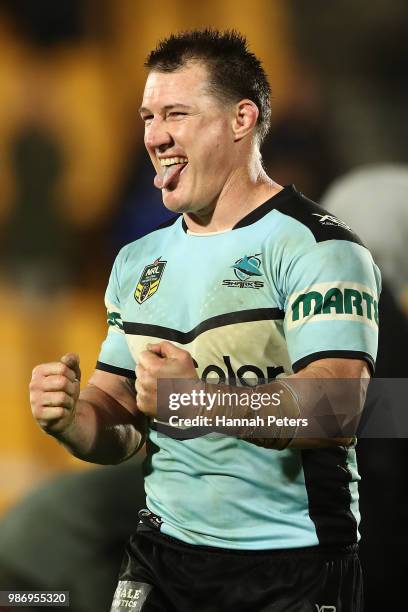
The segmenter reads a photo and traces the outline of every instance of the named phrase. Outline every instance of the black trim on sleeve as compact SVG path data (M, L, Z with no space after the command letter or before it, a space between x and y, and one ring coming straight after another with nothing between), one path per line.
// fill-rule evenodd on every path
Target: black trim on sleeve
M325 209L299 192L292 185L292 189L289 193L290 197L286 197L276 202L274 208L283 214L287 215L300 222L310 230L317 243L330 240L342 240L352 242L364 246L360 238L342 221Z
M221 327L233 324L266 320L284 320L284 312L277 308L260 308L256 309L251 309L218 315L210 318L202 322L194 328L187 332L182 331L164 326L123 321L124 330L126 334L156 337L165 340L173 341L182 344L188 344L204 332Z
M96 370L97 369L129 378L136 379L136 375L134 371L104 363L97 360L96 366Z
M357 235L341 220L315 202L311 200L298 191L294 185L286 185L283 189L239 220L232 229L235 230L249 226L258 221L272 211L276 210L283 214L291 217L309 229L317 243L330 240L342 240L355 243L361 246L365 246ZM182 222L183 231L187 232L188 228L183 217Z
M310 354L293 363L292 368L295 374L313 362L325 358L333 358L356 359L364 360L368 363L372 376L374 373L375 367L375 363L372 357L367 353L362 351L340 350L328 350L326 351L322 351Z

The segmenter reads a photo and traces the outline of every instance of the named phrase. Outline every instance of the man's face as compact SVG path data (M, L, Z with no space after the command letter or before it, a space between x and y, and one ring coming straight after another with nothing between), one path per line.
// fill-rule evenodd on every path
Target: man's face
M152 71L147 79L140 113L145 123L145 133L144 142L156 171L155 186L161 189L164 205L173 212L188 212L211 211L232 170L233 158L233 135L231 127L231 106L223 105L207 91L207 69L202 63L192 62L175 72L167 73Z

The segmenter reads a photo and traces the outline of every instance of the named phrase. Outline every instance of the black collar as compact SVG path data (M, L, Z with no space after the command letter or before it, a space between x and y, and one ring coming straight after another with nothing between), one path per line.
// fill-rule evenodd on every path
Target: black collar
M262 218L272 210L276 208L284 200L292 196L296 191L295 185L287 185L280 191L265 202L263 203L246 215L233 226L232 230L233 230L248 226L256 222ZM187 233L188 229L183 216L182 223L183 230Z

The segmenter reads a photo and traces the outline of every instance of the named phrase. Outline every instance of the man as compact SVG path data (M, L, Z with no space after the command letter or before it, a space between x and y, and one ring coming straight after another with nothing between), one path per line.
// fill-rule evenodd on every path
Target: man
M379 290L379 275L369 253L347 227L290 187L282 188L263 171L259 149L270 119L269 85L262 67L239 34L196 31L167 38L150 55L146 64L149 71L140 112L145 125L145 144L156 171L155 186L161 190L165 207L182 215L123 249L116 259L106 295L109 329L95 372L80 395L78 357L73 353L34 369L31 390L32 411L41 426L81 459L103 463L119 463L136 452L147 438L145 473L147 508L126 552L112 610L197 610L202 611L361 610L362 586L356 547L358 538L357 473L352 437L304 439L296 435L297 417L319 413L315 392L294 393L294 383L301 379L366 379L375 360L377 337L376 307ZM166 414L157 407L158 379L183 380L187 388L208 390L207 381L221 383L212 388L256 392L247 385L266 382L265 391L284 393L277 414L288 420L289 426L272 428L263 438L244 426L233 436L215 434L183 439L157 431ZM281 373L288 375L284 382L273 381ZM217 415L223 415L223 406L216 406ZM195 414L191 406L183 414ZM168 419L165 431L173 430Z

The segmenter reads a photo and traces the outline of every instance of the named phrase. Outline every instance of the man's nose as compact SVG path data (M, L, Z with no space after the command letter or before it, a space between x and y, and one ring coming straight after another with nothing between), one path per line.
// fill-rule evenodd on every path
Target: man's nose
M165 150L173 141L171 136L166 128L165 124L161 118L154 118L150 123L145 129L145 138L144 138L146 146L153 149Z

